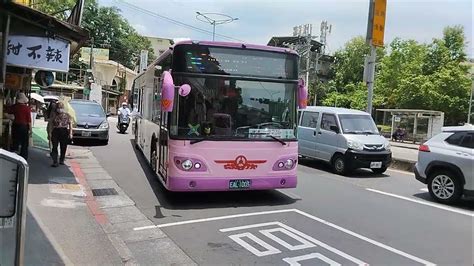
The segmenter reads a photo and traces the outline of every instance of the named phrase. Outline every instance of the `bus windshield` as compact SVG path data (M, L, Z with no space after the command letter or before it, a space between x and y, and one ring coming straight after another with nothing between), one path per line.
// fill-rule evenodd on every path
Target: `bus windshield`
M218 139L268 139L272 138L285 139L295 139L296 111L296 83L282 83L244 80L235 78L198 77L185 77L177 76L175 80L180 84L189 83L192 88L191 93L185 97L179 97L170 128L172 137L187 139L213 138Z

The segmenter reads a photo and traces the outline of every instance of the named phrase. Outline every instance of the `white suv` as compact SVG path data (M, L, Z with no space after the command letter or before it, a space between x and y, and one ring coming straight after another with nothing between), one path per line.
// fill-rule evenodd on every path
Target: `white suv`
M415 167L415 173L416 179L426 184L432 197L439 202L446 203L453 203L459 200L462 195L470 196L474 196L474 125L466 125L458 127L444 127L441 133L432 138L419 147L418 161Z

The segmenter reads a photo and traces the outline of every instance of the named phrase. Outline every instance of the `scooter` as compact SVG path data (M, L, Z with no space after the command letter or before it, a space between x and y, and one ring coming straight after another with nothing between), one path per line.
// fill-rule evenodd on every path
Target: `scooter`
M117 128L121 134L127 133L126 132L129 126L130 120L129 116L127 115L120 114L119 117L118 123L117 124Z

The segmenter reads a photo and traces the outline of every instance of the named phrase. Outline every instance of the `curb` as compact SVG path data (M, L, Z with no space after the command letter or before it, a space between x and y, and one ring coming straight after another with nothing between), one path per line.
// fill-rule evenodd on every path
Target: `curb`
M161 265L196 265L196 263L163 232L157 227L141 233L134 230L135 227L155 225L137 207L135 203L120 187L101 165L100 165L90 149L81 149L81 151L87 151L82 156L78 156L77 151L73 152L73 157L70 161L71 167L75 175L85 189L87 197L86 201L92 216L94 217L119 255L124 265L136 265L140 264ZM108 196L93 196L92 189L115 189L117 194ZM140 250L154 247L155 246L162 247L166 246L167 250L156 250L149 256L136 256Z
M389 168L392 169L400 170L405 171L412 172L414 171L416 162L408 160L396 158L392 158L392 162Z

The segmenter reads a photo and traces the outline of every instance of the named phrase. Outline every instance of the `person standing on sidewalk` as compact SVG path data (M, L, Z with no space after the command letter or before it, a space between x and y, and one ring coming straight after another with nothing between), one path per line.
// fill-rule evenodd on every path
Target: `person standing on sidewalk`
M52 148L51 157L53 161L52 167L58 167L58 146L60 146L59 164L64 164L65 157L67 149L67 145L72 137L72 120L70 115L65 112L64 105L61 101L56 106L56 114L52 122L52 129L51 136Z
M27 161L28 153L29 139L32 133L31 114L31 110L28 104L29 100L24 93L19 93L17 97L17 103L11 107L10 112L14 117L12 128L12 151L18 151L19 147L21 147L19 154Z
M52 133L52 125L57 113L56 107L57 103L55 102L51 102L46 113L47 115L47 128L48 144L50 151L52 147L51 143L52 143L51 139Z

